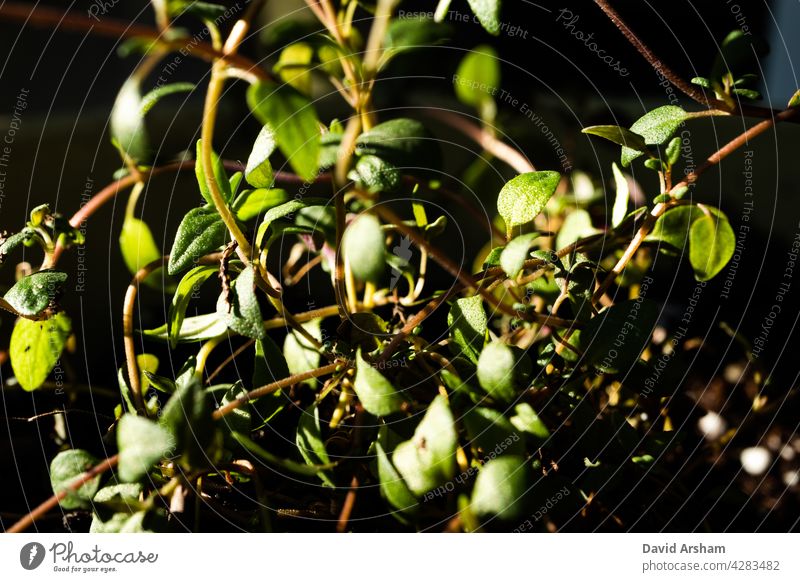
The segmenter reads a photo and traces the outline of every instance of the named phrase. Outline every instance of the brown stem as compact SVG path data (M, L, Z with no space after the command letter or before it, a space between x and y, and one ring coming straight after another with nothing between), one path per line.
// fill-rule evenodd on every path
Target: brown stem
M640 38L633 32L616 11L606 0L594 0L612 22L653 68L677 88L691 98L699 103L708 106L720 107L727 110L725 104L714 99L710 99L701 91L684 80L668 66L664 64Z
M424 307L408 320L401 330L393 337L389 344L385 347L376 360L377 363L383 363L394 354L408 335L427 318L431 315L445 302L455 293L455 288L451 288L451 290L437 297L426 303Z
M123 306L123 324L124 344L129 381L135 405L139 412L144 413L145 409L135 349L133 322L133 314L138 287L145 278L155 270L164 265L170 257L165 256L150 263L139 270L134 276L127 290Z
M104 205L120 193L135 185L140 180L144 180L160 174L194 169L195 161L190 160L160 166L144 172L139 172L138 176L129 175L119 179L106 186L96 194L69 219L70 225L74 228L80 228L83 222L89 218ZM55 265L65 249L62 245L57 245L53 254L52 265ZM226 168L237 171L241 170L241 165L235 162L225 162Z
M220 58L230 65L247 72L260 79L270 79L269 75L248 58L235 54L226 54L207 43L179 39L173 40L164 40L160 31L146 26L117 21L106 17L96 20L91 17L62 12L56 9L13 2L4 2L0 7L0 18L50 29L63 29L91 33L116 39L138 37L157 41L161 45L170 49L188 52L210 62Z
M577 327L576 322L534 312L521 313L497 298L492 292L479 285L473 277L460 266L456 264L440 250L429 242L415 229L403 223L397 215L384 205L376 205L372 209L387 222L393 224L396 229L409 238L419 247L425 249L431 258L435 261L451 275L460 281L466 288L473 288L489 303L507 315L527 319L541 323L561 327Z
M346 531L348 523L354 507L359 483L357 476L353 476L351 481L350 488L346 496L341 512L337 521L337 532L342 533Z
M459 131L474 141L485 150L504 162L519 173L527 173L536 171L535 167L523 154L466 119L462 116L451 112L437 109L426 111L426 114L437 119Z
M42 517L49 511L58 505L60 501L71 492L77 491L81 487L93 479L116 465L119 459L117 454L103 461L88 471L80 475L63 490L53 495L9 528L6 533L21 533L33 524L35 520Z
M255 389L243 395L214 411L213 418L218 419L249 402L251 400L256 399L301 382L310 379L333 373L345 364L341 361L312 370L294 375L276 382Z

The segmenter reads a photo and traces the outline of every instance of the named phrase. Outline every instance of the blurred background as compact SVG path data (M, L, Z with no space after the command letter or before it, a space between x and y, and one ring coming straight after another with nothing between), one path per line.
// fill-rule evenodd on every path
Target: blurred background
M616 123L628 126L649 109L669 103L669 95L658 76L591 1L506 0L502 19L509 27L493 38L469 18L466 0L452 0L449 42L398 59L379 83L375 104L383 117L416 116L419 108L434 107L463 110L454 97L452 75L466 52L485 42L497 48L502 60L502 86L510 96L508 102L498 98L500 130L541 169L558 169L563 165L540 129L543 121L567 153L570 166L591 176L597 189L612 193L610 166L619 149L579 133L582 126ZM5 21L0 13L0 134L10 127L22 94L25 106L16 122L0 203L0 230L19 231L32 207L45 202L69 217L87 197L111 182L120 164L116 150L109 144L108 119L117 91L138 62L139 56L119 57L117 40L73 31L53 31ZM76 394L27 394L10 385L2 390L7 429L0 432L0 469L6 476L0 514L4 526L27 504L36 504L48 494L47 466L54 453L52 431L66 431L78 446L104 453L98 438L112 421L117 371L122 364L120 308L129 278L117 245L125 198L104 207L87 225L83 289L75 289L76 252L66 253L59 266L71 274L63 304L72 317L78 343L65 363L67 375L81 387ZM704 290L693 331L708 338L713 347L722 320L748 338L759 331L782 276L790 244L800 230L799 124L786 124L752 142L751 167L740 150L704 177L693 196L726 210L736 232L745 208L746 171L751 171L755 192L750 232L729 298L720 298L722 275ZM762 104L783 109L798 86L800 4L795 0L672 1L618 0L612 4L661 59L685 78L707 75L723 38L736 28L764 38L772 49L760 62ZM199 82L195 93L168 98L147 117L159 160L175 159L197 142L208 66L204 62L185 57L170 80ZM153 179L138 208L166 252L181 216L200 201L192 172ZM800 281L794 281L785 311L772 328L763 363L779 395L797 382L796 335ZM243 82L230 84L222 107L215 147L225 159L245 160L259 128L246 109ZM269 0L261 18L261 26L244 45L243 52L272 68L282 41L293 34L284 27L287 17L312 19L301 0ZM153 25L152 12L145 0L37 3L78 14ZM689 267L661 257L655 267L657 298L681 313L695 285ZM716 119L691 123L691 153L697 165L754 120ZM443 141L447 171L456 182L480 151L447 127L429 120L431 128ZM97 417L71 412L60 429L51 422L27 422L23 419L61 407L74 408L72 398L97 403ZM163 324L167 308L161 294L143 290L139 315L143 328ZM512 171L497 163L480 190L472 194L493 213L495 196ZM343 102L321 85L320 118L326 120L348 113ZM610 68L575 35L583 31L620 65ZM42 477L22 487L13 470L23 462ZM405 0L401 9L407 12L432 12L436 2ZM487 240L467 231L454 241L465 240L471 257ZM5 313L0 320L0 346L6 345L14 319ZM632 173L651 198L655 183L642 169ZM786 432L796 430L797 402L788 402ZM162 374L183 364L164 351ZM13 283L12 266L6 264L2 291ZM690 110L698 107L678 92L678 103ZM202 29L190 19L179 23L195 33ZM720 338L720 362L732 343ZM773 515L776 529L786 529L786 521ZM11 371L6 361L1 370L4 385ZM707 362L711 375L723 372ZM297 305L305 305L306 296L297 296ZM751 528L754 517L739 527Z

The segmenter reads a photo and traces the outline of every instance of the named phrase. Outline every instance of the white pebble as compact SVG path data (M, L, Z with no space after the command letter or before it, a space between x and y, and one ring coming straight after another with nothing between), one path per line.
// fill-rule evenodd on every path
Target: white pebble
M800 471L794 470L796 471L788 471L784 472L783 476L783 480L784 484L788 487L794 487L800 484Z
M789 461L793 460L795 458L796 454L793 448L787 443L781 450L780 455L784 460Z
M768 450L762 447L750 447L743 450L740 455L740 459L743 469L748 473L752 475L759 475L764 473L770 465L772 457Z
M713 441L719 439L725 432L727 428L727 423L720 415L714 412L708 412L707 414L698 420L698 429L702 432L706 439Z

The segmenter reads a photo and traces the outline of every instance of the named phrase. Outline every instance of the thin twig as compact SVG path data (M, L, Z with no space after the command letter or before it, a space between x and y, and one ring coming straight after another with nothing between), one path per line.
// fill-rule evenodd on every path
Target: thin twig
M351 481L350 488L346 496L341 512L337 521L337 532L342 533L346 531L353 508L354 508L357 491L359 486L359 482L357 476L353 476Z
M88 482L116 465L118 461L118 454L106 459L88 471L82 474L61 491L53 495L9 528L6 533L18 533L22 532L32 525L36 520L58 505L60 501L70 493L76 491Z
M289 377L255 389L243 395L214 411L213 418L218 419L249 402L251 400L256 399L283 389L306 380L333 373L346 364L342 362L337 362L322 367L305 372L293 375Z
M124 343L129 382L135 405L139 412L144 413L145 409L135 349L133 322L133 315L136 297L140 283L156 269L163 266L168 260L169 256L164 256L142 267L134 276L127 290L123 306L123 327Z
M409 238L420 248L425 248L431 258L466 287L475 289L486 301L507 315L559 327L580 327L576 322L534 312L519 312L498 298L492 293L478 284L476 280L462 267L456 264L440 250L429 242L415 229L407 225L392 211L384 205L377 205L372 208L384 221L392 224L396 229Z
M668 66L664 64L640 38L633 32L616 11L606 0L594 0L612 22L653 68L677 88L691 98L701 104L707 106L726 108L725 104L715 99L710 99L701 91L684 80Z
M520 152L476 125L470 122L462 116L449 111L437 109L426 111L426 115L436 118L457 130L474 141L485 150L507 164L519 173L527 173L536 171L535 166Z
M258 67L256 63L245 57L235 54L225 54L207 43L186 39L166 40L158 30L146 26L117 21L106 17L96 20L89 17L68 13L63 13L57 9L12 2L4 2L0 7L0 18L23 23L42 28L71 30L90 33L115 39L130 38L143 38L157 41L163 47L195 55L207 61L221 59L227 64L247 72L260 79L271 79L270 75Z

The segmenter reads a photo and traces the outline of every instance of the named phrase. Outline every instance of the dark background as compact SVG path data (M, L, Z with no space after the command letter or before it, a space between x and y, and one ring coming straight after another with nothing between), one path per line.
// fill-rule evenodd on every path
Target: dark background
M563 2L507 0L502 19L526 29L527 37L490 37L477 24L451 21L451 42L399 59L379 84L376 102L385 117L417 114L411 107L436 106L462 110L454 98L450 76L467 50L487 41L497 48L503 61L503 88L541 115L567 151L573 168L592 174L599 186L609 187L609 168L617 149L578 133L581 126L604 123L628 125L648 109L668 103L655 73L590 0ZM0 107L3 132L21 89L29 90L28 104L14 141L0 213L0 228L13 232L22 227L31 208L46 201L67 217L76 210L87 187L94 193L111 181L120 161L108 140L107 121L116 93L139 58L116 56L117 40L68 31L52 31L0 21ZM106 431L116 401L116 374L123 361L120 318L122 300L129 278L116 244L124 208L123 199L98 211L87 226L86 289L78 294L68 285L64 305L72 317L79 344L66 362L68 375L86 388L71 396L40 392L30 396L11 386L2 389L6 429L0 437L0 466L7 495L0 496L0 520L7 525L28 505L34 505L49 494L47 466L54 453L51 421L24 422L24 418L59 408L86 409L95 401L99 418L79 412L67 413L67 426L74 444L105 454L97 436ZM722 319L752 338L767 314L800 220L798 150L800 128L792 123L753 142L756 192L753 217L758 229L751 233L729 300L719 300L719 280L708 285L695 325L701 335ZM772 55L762 62L768 77L761 90L775 108L784 106L797 82L790 58L797 57L797 13L792 19L790 2L738 1L740 21L725 2L648 2L627 0L614 3L632 28L667 63L685 78L707 74L722 38L742 22L772 42ZM207 65L186 57L172 79L200 82L193 95L171 97L149 115L150 134L164 160L192 147L197 138ZM192 173L155 179L140 202L139 211L167 250L180 217L199 201ZM259 127L245 108L242 83L233 83L221 111L215 147L226 159L245 160ZM735 231L740 223L744 199L743 155L740 151L722 163L722 172L709 171L693 194L698 199L724 208ZM792 356L797 310L787 309L772 329L764 362L780 392L794 386L798 368ZM542 169L558 169L557 158L530 121L515 109L500 105L500 128ZM655 269L657 297L681 312L694 285L689 269L660 257ZM697 163L744 129L741 118L692 122L692 149ZM575 28L595 35L596 42L630 71L630 77L620 78L555 20L564 6L580 17ZM476 152L446 143L463 138L431 121L431 129L443 139L448 171L456 181ZM105 18L153 24L147 2L126 0L110 7ZM141 326L154 327L164 322L167 306L159 294L145 290L141 293ZM473 196L491 208L498 189L513 173L496 163L496 177ZM246 42L243 53L274 63L266 47L275 27L269 27ZM450 238L456 247L464 239L470 257L487 239L467 226ZM320 117L325 120L347 112L336 96L320 101ZM266 12L274 17L291 10L296 3L271 1ZM403 10L433 10L434 1L404 2ZM163 351L161 374L181 365L181 352L171 361ZM14 320L5 313L0 331L5 346ZM649 192L655 187L650 176L637 169L633 174ZM60 267L74 275L75 252L65 254ZM84 15L92 2L71 2L69 11ZM305 305L307 293L300 289L288 304ZM465 0L454 0L451 11L468 13ZM788 304L796 304L800 281L793 283ZM27 469L24 490L15 471L20 465ZM680 103L689 110L696 106L681 94ZM8 264L3 282L10 286L12 265ZM3 381L12 373L7 362L2 368ZM64 2L41 2L63 10ZM200 29L188 20L182 23L194 32ZM460 219L459 208L447 207Z

